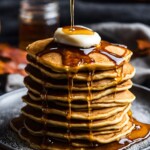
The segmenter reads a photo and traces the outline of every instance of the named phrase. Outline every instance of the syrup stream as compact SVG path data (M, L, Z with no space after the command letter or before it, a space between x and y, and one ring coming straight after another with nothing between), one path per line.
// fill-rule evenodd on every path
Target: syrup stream
M74 29L74 6L75 0L70 0L70 9L71 23L71 29L69 30L73 31Z

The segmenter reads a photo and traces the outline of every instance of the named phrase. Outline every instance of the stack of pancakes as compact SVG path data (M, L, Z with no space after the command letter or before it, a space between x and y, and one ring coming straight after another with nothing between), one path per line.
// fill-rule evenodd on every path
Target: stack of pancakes
M135 98L135 97L129 90L132 86L131 78L135 75L135 69L129 62L132 52L126 48L121 46L102 41L100 46L101 52L99 53L90 52L89 57L95 61L92 63L84 63L78 62L78 66L67 66L62 63L67 60L71 62L74 61L73 52L63 56L59 53L59 49L50 51L51 43L54 43L53 39L47 39L45 40L38 41L28 46L27 51L28 52L27 59L29 63L26 68L27 76L24 82L28 90L27 94L23 97L23 101L27 104L22 108L22 112L21 116L12 120L11 125L14 130L19 134L21 138L27 141L32 147L41 149L48 149L57 148L61 145L65 144L76 147L82 147L97 146L100 144L116 141L129 134L133 130L135 125L132 122L131 111L130 113L131 104ZM68 55L72 55L72 59L68 59ZM59 46L64 47L60 43Z

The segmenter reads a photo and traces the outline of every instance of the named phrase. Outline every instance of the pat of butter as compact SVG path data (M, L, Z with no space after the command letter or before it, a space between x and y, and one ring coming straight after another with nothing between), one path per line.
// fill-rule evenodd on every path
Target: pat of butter
M92 31L92 30L85 27L80 26L76 26L72 29L74 30L71 30L71 27L58 28L55 32L54 36L54 40L59 43L68 45L78 47L85 48L89 48L97 45L100 44L101 40L101 38L98 33Z

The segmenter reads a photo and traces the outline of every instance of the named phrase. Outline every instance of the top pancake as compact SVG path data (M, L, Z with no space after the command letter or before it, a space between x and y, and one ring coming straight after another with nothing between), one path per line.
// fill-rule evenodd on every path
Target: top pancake
M72 48L65 46L61 44L55 43L54 42L53 38L49 38L49 39L40 40L33 43L28 46L27 49L28 54L35 58L36 58L37 62L39 62L45 66L46 66L57 72L67 72L71 71L72 72L76 72L80 70L106 70L113 69L120 66L124 62L129 62L130 59L132 55L131 51L123 47L111 44L107 42L103 41L100 43L99 47L93 48L93 49L89 54L85 54L90 50L82 49L83 50L78 49L78 55L75 51L74 48ZM71 65L72 61L76 62L76 58L80 60L75 67ZM60 46L56 48L51 46L52 43L56 45L58 44ZM67 61L67 60L70 62L65 62L66 65L64 65L63 61ZM66 52L62 55L62 51ZM83 53L82 56L81 58L80 53ZM120 64L117 63L120 62Z
M92 72L92 81L99 80L107 78L113 78L113 79L118 77L118 74L122 73L123 76L130 76L130 78L134 76L135 72L135 68L129 63L124 63L121 67L114 69L109 70L105 70L101 71L102 70L90 71L80 71L74 74L73 77L74 80L87 81L91 81L91 77L90 79L89 74L90 76L89 72ZM27 59L29 64L27 65L26 69L27 73L31 71L30 70L40 72L45 75L53 79L68 79L68 74L65 72L56 72L45 66L37 62L36 62L35 58L31 57L32 56L27 55Z

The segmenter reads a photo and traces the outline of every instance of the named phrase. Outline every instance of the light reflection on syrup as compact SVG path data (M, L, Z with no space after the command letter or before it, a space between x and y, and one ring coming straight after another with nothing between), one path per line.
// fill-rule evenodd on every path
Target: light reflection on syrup
M65 34L70 35L93 35L94 33L92 30L81 26L74 26L72 30L69 29L72 27L68 26L65 26L67 27L63 27L63 29L62 29Z
M93 47L89 48L83 48L85 49L81 48L79 49L84 52L85 55L87 55L91 53L95 48L96 47Z
M119 142L119 144L124 145L127 143L127 144L130 143L128 144L132 143L132 141L126 138L122 138Z
M112 44L120 47L127 48L128 48L126 45L114 43L110 43Z
M100 51L100 53L105 55L116 63L117 67L118 66L124 61L124 58L123 57L119 58L121 57L117 57L113 55L112 55L109 53L105 51Z
M145 124L140 122L133 118L132 117L132 121L135 125L135 129L126 137L121 139L119 142L121 145L126 145L122 148L119 149L122 150L123 150L130 147L135 144L143 141L150 137L150 124Z

